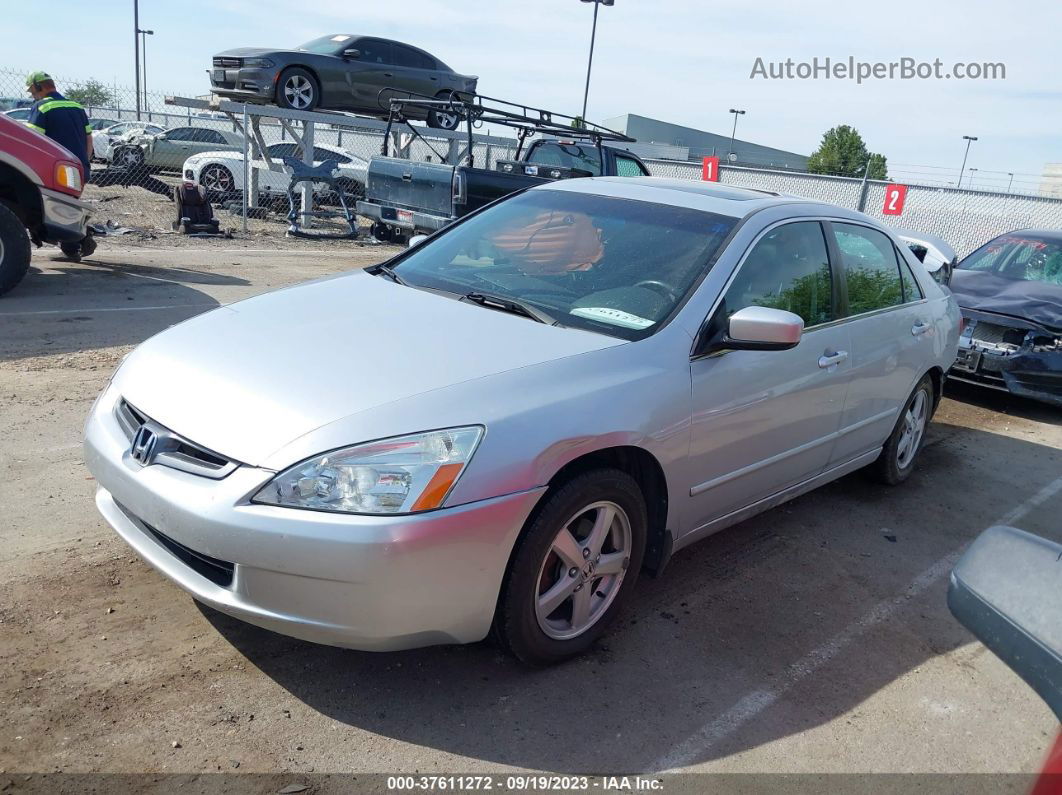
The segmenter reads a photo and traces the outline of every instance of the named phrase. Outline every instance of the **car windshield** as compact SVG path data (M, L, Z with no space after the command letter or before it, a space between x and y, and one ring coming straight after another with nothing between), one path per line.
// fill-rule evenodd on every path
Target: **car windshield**
M352 41L353 37L345 34L338 34L321 37L300 45L297 50L319 54L335 54L349 42Z
M652 334L689 293L736 222L735 218L674 206L557 190L534 190L517 195L467 219L413 250L394 268L406 284L460 294L481 293L521 302L554 317L559 324L636 340Z
M960 269L988 272L1000 277L1015 280L1033 281L1062 286L1062 240L1035 236L1017 235L1007 235L995 239L976 251L957 265Z

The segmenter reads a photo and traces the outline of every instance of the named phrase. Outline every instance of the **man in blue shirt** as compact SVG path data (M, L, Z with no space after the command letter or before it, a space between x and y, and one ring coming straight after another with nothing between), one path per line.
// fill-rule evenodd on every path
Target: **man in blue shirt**
M52 139L71 152L81 161L83 168L83 179L86 184L91 174L92 132L85 110L79 103L65 98L56 89L53 79L46 72L38 71L30 74L26 81L27 89L35 101L26 124L38 132ZM79 243L64 243L61 247L68 256L76 261L82 256L90 255L97 247L89 234Z

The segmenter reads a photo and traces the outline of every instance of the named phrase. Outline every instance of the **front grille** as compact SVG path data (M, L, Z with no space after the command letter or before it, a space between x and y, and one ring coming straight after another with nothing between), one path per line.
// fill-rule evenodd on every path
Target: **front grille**
M205 578L221 587L227 588L232 585L234 577L234 563L214 558L198 552L174 540L147 524L140 522L143 528L157 541L179 560Z
M219 68L227 68L236 69L240 68L242 64L242 60L239 58L213 57L213 66Z
M151 462L189 473L215 479L222 479L238 467L238 463L206 448L200 446L166 429L138 410L122 397L115 407L115 415L127 439L132 443L142 427L149 424L159 438L155 459Z

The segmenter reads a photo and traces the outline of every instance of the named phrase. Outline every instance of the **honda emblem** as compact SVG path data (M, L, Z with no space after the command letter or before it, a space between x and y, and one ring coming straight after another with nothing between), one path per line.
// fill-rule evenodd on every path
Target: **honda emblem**
M132 458L143 466L147 466L153 462L158 439L158 435L150 428L145 424L139 428L133 439L130 454Z

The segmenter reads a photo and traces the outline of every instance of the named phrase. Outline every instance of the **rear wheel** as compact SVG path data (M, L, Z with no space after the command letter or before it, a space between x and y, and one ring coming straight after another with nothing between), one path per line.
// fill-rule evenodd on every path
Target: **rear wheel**
M80 242L64 242L60 244L60 248L64 255L71 261L76 263L81 261L82 255L81 245Z
M874 480L889 485L896 485L906 480L914 469L914 463L923 445L934 402L934 390L931 378L927 374L919 382L901 411L900 416L878 459L866 469Z
M10 208L0 202L0 296L9 291L22 280L29 268L30 262L30 243L25 226Z
M301 67L289 67L283 71L277 81L276 98L276 104L283 108L307 111L313 110L320 104L321 94L318 82L309 71Z
M611 468L580 474L546 497L517 542L500 596L493 630L503 646L524 662L541 665L555 663L587 651L606 630L632 592L641 564L646 541L647 511L639 485L626 473Z
M113 164L130 169L142 167L145 159L143 151L140 147L132 146L123 146L116 150L113 157Z
M433 109L429 111L427 120L429 127L446 130L455 130L458 126L462 118L459 113ZM436 100L458 100L457 95L452 92L442 92L436 96Z

